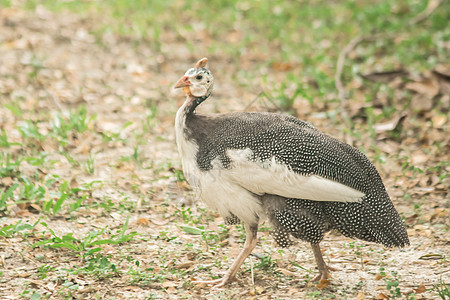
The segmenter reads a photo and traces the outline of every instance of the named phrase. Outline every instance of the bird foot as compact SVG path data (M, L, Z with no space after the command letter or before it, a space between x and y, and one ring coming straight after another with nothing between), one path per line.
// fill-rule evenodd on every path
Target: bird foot
M214 280L205 280L207 281L197 280L193 281L194 284L197 285L208 285L212 284L215 285L211 288L214 289L219 289L224 287L224 286L229 284L234 281L240 282L240 280L235 277L233 277L225 276L225 277Z
M332 267L326 266L325 267L325 268L321 270L319 270L319 274L311 281L315 282L319 282L324 279L329 279L330 275L329 276L329 271L337 271L338 269Z

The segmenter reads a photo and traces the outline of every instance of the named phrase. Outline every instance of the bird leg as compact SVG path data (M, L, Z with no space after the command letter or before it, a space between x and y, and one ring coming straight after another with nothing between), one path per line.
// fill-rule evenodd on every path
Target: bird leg
M337 269L328 266L325 262L322 255L319 244L315 244L311 243L311 245L315 258L319 272L319 275L313 279L313 282L319 281L323 279L328 279L329 277L329 271L336 271Z
M251 253L255 247L257 243L257 230L258 226L257 224L251 225L244 224L245 229L246 233L246 239L243 248L230 268L224 277L220 279L208 281L195 281L194 283L216 284L213 288L219 288L225 286L233 281L237 280L236 275L245 260Z

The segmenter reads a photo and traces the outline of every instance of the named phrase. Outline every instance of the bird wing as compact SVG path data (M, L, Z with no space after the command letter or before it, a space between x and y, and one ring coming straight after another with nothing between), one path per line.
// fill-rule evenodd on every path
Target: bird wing
M244 150L228 150L227 154L233 163L231 168L221 170L221 178L232 181L255 194L273 194L288 198L292 198L305 199L319 201L357 202L361 201L364 193L345 185L318 175L302 175L294 171L287 165L278 162L275 156L266 161L256 161L252 160L253 154L252 150L248 148Z
M324 134L308 123L288 115L267 113L231 113L217 116L213 119L198 119L198 124L189 128L195 133L199 150L196 157L197 163L203 172L213 169L220 170L221 179L235 182L255 194L276 194L284 197L322 201L359 202L366 195L376 189L381 191L385 190L379 174L364 154L352 147L329 136Z

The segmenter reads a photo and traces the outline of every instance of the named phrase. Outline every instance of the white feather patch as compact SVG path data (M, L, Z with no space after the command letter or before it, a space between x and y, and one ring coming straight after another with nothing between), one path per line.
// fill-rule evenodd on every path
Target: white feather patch
M287 166L276 162L275 157L270 160L261 162L254 162L250 160L253 152L249 149L243 150L228 150L227 154L232 161L232 168L221 170L221 177L226 181L232 181L250 191L257 194L273 194L288 198L292 198L305 199L317 201L359 202L365 194L343 184L322 177L317 175L305 176L296 173Z
M199 181L200 185L200 195L203 201L211 208L217 211L222 217L230 216L230 212L236 216L242 221L247 224L254 224L264 220L266 218L259 199L253 194L246 189L232 181L227 181L222 176L222 170L214 169L209 171L200 173Z
M193 96L198 97L202 97L206 95L207 91L206 87L196 84L192 84L194 85L190 86L190 91Z
M184 115L185 107L188 102L186 101L179 109L176 114L175 123L176 139L179 153L181 157L182 163L183 172L188 183L193 187L199 187L198 179L200 171L197 165L196 160L196 155L198 151L198 147L196 144L186 140L184 133L185 123L185 113Z

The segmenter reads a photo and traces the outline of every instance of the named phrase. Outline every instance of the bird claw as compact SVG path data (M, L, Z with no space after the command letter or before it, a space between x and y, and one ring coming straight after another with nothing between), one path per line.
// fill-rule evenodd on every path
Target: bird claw
M214 280L205 280L207 281L199 280L194 281L192 282L196 285L208 285L212 284L215 285L211 288L214 289L218 289L222 288L226 285L234 281L240 282L240 280L235 277L231 277L225 276L225 277Z
M325 267L323 270L319 270L319 274L311 281L314 282L320 282L321 280L325 280L329 279L330 275L329 276L329 271L338 271L338 269L332 267L326 266Z

